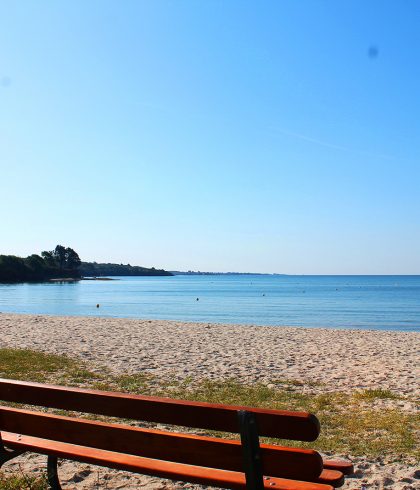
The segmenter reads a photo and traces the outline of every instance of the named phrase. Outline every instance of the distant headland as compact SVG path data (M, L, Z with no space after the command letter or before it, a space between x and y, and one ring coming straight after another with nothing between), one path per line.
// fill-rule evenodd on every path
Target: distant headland
M83 277L117 276L172 276L172 273L162 269L150 268L145 268L145 267L120 264L106 263L86 262L82 262L79 270Z
M172 275L217 275L244 276L253 275L251 276L260 275L286 276L285 275L287 274L269 273L244 272L215 272L195 271L190 270L188 271L170 271Z
M72 280L79 280L86 276L94 277L109 276L172 276L172 273L161 269L149 268L120 264L101 264L94 262L82 262L78 254L72 248L58 245L51 251L43 251L41 255L33 254L25 258L12 255L0 255L0 283L37 282L52 280L63 280L67 281Z

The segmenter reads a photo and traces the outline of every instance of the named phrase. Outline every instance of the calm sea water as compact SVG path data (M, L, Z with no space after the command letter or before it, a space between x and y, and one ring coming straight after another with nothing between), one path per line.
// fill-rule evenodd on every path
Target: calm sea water
M39 314L120 317L266 325L286 325L295 326L420 331L420 276L287 276L255 275L237 276L214 275L210 276L138 277L121 277L113 281L82 281L74 283L55 283L0 285L0 312L9 312Z

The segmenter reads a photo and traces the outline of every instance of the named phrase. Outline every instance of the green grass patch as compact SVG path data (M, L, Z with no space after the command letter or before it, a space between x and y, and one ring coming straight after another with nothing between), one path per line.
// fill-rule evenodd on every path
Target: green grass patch
M24 349L12 349L4 348L0 350L0 377L10 379L37 382L49 382L62 383L68 385L80 385L85 383L89 383L100 378L99 375L87 369L80 361L72 359L66 356L62 356Z
M205 380L198 382L185 382L172 385L169 394L163 385L154 390L161 396L170 396L174 398L188 399L195 401L204 401L223 404L252 406L266 408L270 408L294 410L301 410L310 403L310 396L305 394L272 388L270 388L261 383L256 383L252 385L246 385L231 379L230 380L218 381Z
M394 400L403 398L393 392L389 390L381 389L368 389L363 391L354 393L354 398L361 400L372 401L378 399L387 399Z
M0 471L0 490L47 490L48 487L46 478L42 476L41 477L31 476L23 474L17 474L7 475Z
M273 381L273 385L274 384L280 387L290 387L290 389L298 389L304 387L318 387L323 385L322 383L308 380L306 381L295 380L295 379L280 378Z
M418 414L411 414L393 409L382 410L368 409L369 410L349 406L346 411L342 406L336 410L325 413L318 411L317 415L321 423L321 436L312 446L323 451L329 451L337 453L345 453L360 456L376 457L385 455L405 459L412 457L420 458L418 434L416 430L420 423L420 418Z
M151 384L155 377L141 373L133 375L110 376L105 380L96 380L91 387L94 389L106 391L118 391L135 394L146 394L151 392Z

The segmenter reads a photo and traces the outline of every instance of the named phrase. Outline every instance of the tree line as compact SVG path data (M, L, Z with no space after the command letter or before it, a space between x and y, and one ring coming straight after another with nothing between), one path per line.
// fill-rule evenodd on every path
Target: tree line
M78 254L72 248L58 245L51 251L43 251L41 255L33 254L25 258L12 255L0 255L0 283L30 282L43 281L51 279L64 278L72 278L79 279L85 276L95 277L106 276L171 276L172 274L162 269L149 268L120 264L88 262L82 262Z
M33 254L25 258L12 255L0 255L0 282L14 282L41 281L56 278L80 278L81 274L79 269L81 265L81 261L78 254L72 248L58 245L51 251L43 251L41 255Z
M172 276L172 273L164 270L163 269L147 268L139 266L135 266L120 264L106 263L86 262L82 262L80 269L81 274L84 276L96 277L105 276Z

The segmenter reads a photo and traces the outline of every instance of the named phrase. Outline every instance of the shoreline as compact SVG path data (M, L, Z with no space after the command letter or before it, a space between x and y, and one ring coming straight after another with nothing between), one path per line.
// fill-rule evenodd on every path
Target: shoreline
M307 330L338 331L354 332L356 333L360 332L391 333L405 333L409 334L420 335L419 327L415 327L415 330L406 329L404 326L403 329L371 328L343 326L344 327L314 326L286 325L280 324L273 325L250 323L229 323L223 322L186 320L176 319L155 318L120 316L112 316L98 313L97 306L94 313L88 315L70 314L38 313L28 313L0 311L0 315L31 316L45 317L52 318L85 319L89 320L94 319L115 320L119 321L122 320L130 322L134 321L143 322L165 322L189 325L212 325L217 327L266 328L275 328L280 329L284 328L291 329ZM80 280L92 280L84 278ZM117 279L105 279L108 280L119 280Z

